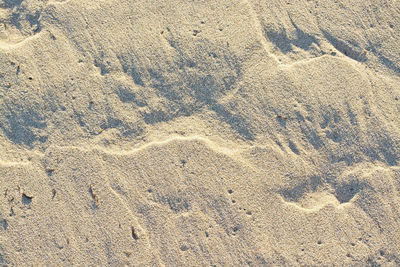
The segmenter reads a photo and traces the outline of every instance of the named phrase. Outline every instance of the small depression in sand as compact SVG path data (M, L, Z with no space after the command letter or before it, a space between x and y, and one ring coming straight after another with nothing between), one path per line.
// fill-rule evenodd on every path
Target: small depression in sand
M282 198L283 201L288 204L300 209L310 211L317 211L325 207L326 206L330 205L337 208L342 208L349 204L351 201L341 203L334 194L331 193L326 191L320 191L322 192L318 192L308 193L306 194L301 198L294 202Z

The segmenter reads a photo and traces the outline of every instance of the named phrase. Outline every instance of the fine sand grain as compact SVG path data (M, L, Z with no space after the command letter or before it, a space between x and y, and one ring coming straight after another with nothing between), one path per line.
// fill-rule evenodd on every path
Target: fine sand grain
M181 0L0 0L0 266L400 266L400 2L396 0L234 0L195 1Z

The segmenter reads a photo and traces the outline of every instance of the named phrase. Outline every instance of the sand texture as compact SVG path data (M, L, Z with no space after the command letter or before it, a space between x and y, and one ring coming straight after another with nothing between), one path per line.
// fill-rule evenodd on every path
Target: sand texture
M0 0L0 266L400 266L400 1L396 0L191 0Z

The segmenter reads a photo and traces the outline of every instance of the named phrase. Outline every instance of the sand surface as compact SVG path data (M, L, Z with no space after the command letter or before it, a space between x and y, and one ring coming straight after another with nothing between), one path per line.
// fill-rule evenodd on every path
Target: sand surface
M400 266L400 0L209 0L0 0L0 266L15 266Z

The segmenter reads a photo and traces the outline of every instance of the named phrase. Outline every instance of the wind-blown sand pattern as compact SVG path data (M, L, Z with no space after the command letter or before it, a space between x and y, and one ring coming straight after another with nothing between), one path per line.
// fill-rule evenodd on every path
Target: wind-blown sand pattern
M0 0L0 266L400 266L400 1L260 0L221 1L44 0Z

